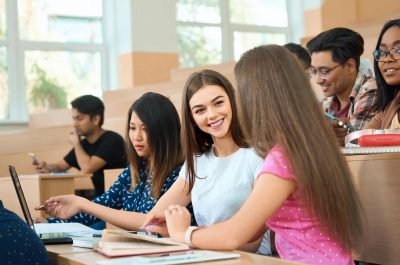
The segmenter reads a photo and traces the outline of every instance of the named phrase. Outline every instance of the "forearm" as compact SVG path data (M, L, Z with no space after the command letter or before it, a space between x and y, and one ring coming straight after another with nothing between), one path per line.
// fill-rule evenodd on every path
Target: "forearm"
M78 164L80 168L83 173L91 173L94 171L91 171L90 164L91 157L87 154L81 145L79 141L75 146L74 144L74 150Z
M118 227L128 230L139 230L143 223L146 215L142 213L131 212L122 210L118 210L107 207L90 201L86 201L81 207L81 211L94 216L106 222Z

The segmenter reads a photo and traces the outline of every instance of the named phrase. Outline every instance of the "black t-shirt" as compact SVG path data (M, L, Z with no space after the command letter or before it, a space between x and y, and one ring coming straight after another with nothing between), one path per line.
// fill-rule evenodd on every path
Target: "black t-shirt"
M42 242L33 230L20 218L14 213L4 208L2 203L0 200L0 264L21 264L28 265L41 264L45 265L50 264L47 252Z
M101 158L106 161L106 165L93 173L92 180L95 189L96 197L104 193L104 169L123 168L127 166L127 161L125 153L124 141L122 137L118 134L114 132L110 131L105 131L99 138L95 143L91 144L85 139L81 140L82 147L89 156L97 156ZM69 164L72 167L74 167L80 170L79 164L78 164L74 150L73 148L64 158L65 162Z

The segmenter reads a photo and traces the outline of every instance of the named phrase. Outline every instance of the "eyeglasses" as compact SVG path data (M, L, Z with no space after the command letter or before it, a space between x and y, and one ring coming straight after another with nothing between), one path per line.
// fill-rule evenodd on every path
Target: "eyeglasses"
M390 55L390 57L394 60L400 60L400 47L394 47L388 51L380 50L375 50L373 53L374 59L378 62L384 62L387 56Z
M328 79L328 77L331 71L332 71L338 67L344 64L342 63L339 64L331 68L327 68L325 67L318 70L314 68L310 68L309 73L311 76L316 77L318 76L323 79Z

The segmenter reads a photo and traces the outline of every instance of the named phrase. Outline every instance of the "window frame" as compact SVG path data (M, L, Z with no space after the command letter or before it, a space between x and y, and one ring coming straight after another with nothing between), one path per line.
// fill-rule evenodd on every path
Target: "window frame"
M0 119L0 124L12 124L27 123L29 118L28 107L26 95L25 66L25 61L24 57L26 51L54 51L77 52L99 52L101 61L101 78L100 82L102 91L109 87L109 64L108 51L106 43L109 31L105 21L109 21L108 7L107 0L102 0L103 9L102 24L102 42L98 44L94 43L69 43L20 40L19 35L18 6L18 0L5 0L6 28L6 36L4 40L0 40L0 46L5 47L7 52L8 83L9 105L8 116L4 119Z
M221 27L222 48L221 46L222 55L222 59L221 63L235 60L234 55L234 32L237 31L245 33L247 32L252 33L282 33L286 35L287 43L293 41L291 26L294 24L291 21L291 14L293 11L289 0L285 0L286 2L288 18L288 26L286 27L261 26L257 25L251 25L232 23L230 21L229 0L219 0L219 6L220 10L221 22L219 23L191 22L187 22L176 20L177 27L178 26L208 27L206 26Z

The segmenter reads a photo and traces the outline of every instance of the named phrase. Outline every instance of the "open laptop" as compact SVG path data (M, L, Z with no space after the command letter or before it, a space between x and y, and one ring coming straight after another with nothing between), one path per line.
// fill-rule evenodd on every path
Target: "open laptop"
M57 231L60 235L63 231L59 230L66 228L66 232L70 232L91 231L92 229L84 226L80 224L72 223L65 223L39 224L35 224L30 213L19 179L18 175L15 168L9 164L9 171L19 200L24 217L28 225L37 233L39 237L43 237L42 236L43 231L48 232L54 235L57 235ZM56 237L54 238L41 238L44 244L73 244L72 238L68 237ZM69 224L72 227L68 228ZM56 229L50 229L51 227ZM41 231L35 231L39 229Z

